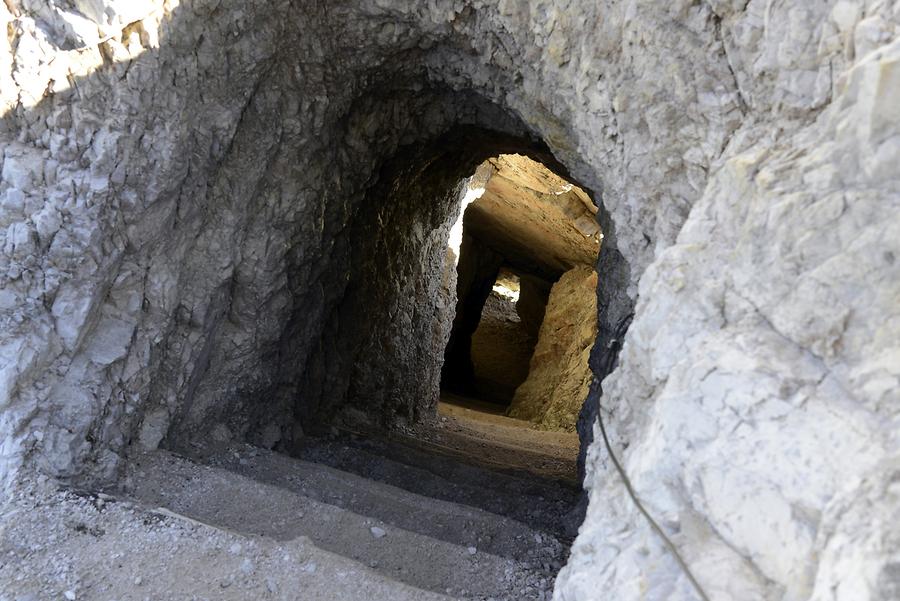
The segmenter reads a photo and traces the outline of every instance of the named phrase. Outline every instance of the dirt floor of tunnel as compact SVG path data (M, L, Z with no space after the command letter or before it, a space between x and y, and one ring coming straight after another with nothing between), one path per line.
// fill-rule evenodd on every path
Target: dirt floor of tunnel
M571 432L540 430L529 422L505 416L503 408L498 405L443 392L438 408L440 420L439 427L419 430L418 436L428 445L441 452L448 452L482 465L495 468L517 470L532 473L540 477L567 482L573 485L578 483L576 464L579 448L579 439L577 433Z

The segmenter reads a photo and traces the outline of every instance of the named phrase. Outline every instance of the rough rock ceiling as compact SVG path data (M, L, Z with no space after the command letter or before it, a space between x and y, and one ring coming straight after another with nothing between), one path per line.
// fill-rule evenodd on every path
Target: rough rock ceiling
M566 181L539 163L525 156L505 154L486 161L476 175L474 186L486 176L483 195L468 206L465 213L464 226L467 233L478 238L505 258L512 267L553 280L576 265L592 265L596 262L602 236L596 220L597 208L582 189Z

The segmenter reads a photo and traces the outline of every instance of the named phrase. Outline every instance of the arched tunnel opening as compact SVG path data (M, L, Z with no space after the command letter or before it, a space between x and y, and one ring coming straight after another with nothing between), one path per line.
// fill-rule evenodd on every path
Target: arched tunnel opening
M592 380L589 358L597 330L597 259L601 238L596 206L586 192L556 173L565 171L538 139L477 126L457 125L428 142L408 144L383 161L342 230L324 247L315 317L304 302L288 313L270 357L276 376L264 394L242 395L231 407L201 393L208 379L194 393L197 402L182 405L159 445L176 456L137 454L127 466L121 490L146 503L158 504L202 521L274 537L307 536L319 547L362 563L374 571L418 588L466 598L548 598L584 512L576 461L583 444L574 429ZM209 501L227 495L228 479L212 480L179 461L179 456L270 486L276 484L304 497L307 506L300 510L290 498L273 504L264 523L233 504ZM311 283L288 271L287 285L306 298ZM432 560L422 563L418 555L437 544ZM145 418L142 434L156 425ZM467 508L461 516L447 505Z
M319 407L309 405L305 394L295 398L293 440L274 444L275 451L443 502L458 503L506 520L502 534L492 519L480 517L473 526L419 506L412 513L385 506L367 493L327 486L319 499L380 520L372 535L376 541L399 529L464 547L476 565L451 565L470 574L463 588L445 585L455 578L412 565L409 555L422 551L413 540L394 558L332 538L331 530L303 525L295 527L327 549L362 560L382 572L419 587L463 597L548 598L556 571L563 565L583 511L576 460L581 446L575 425L592 380L589 358L597 330L597 276L594 270L602 237L596 216L599 211L585 191L548 169L542 160L562 169L539 141L478 127L455 127L433 141L404 148L385 163L352 224L347 286L329 324L326 353L314 356L302 379L322 399ZM329 372L351 374L340 384L345 403L318 392ZM258 477L258 456L224 455L223 464ZM501 572L495 557L515 561Z

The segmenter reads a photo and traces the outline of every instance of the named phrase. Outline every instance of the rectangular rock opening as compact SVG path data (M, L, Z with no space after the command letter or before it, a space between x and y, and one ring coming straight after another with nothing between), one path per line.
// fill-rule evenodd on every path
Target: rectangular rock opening
M474 396L505 410L512 400L517 388L525 381L528 375L530 362L537 338L537 329L529 329L519 314L519 302L521 298L521 277L502 266L483 307L478 325L472 336L471 355L473 366L473 390ZM539 330L540 320L537 324Z

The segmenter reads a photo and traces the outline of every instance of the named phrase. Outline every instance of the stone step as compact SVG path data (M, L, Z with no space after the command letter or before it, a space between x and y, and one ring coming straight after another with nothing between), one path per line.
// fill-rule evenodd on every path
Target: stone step
M59 490L48 482L42 484L22 483L15 495L15 510L0 515L0 599L103 601L114 599L152 599L156 601L181 601L189 599L297 601L453 601L451 597L414 587L378 573L361 563L321 549L304 536L282 541L263 536L251 536L165 509L151 507L114 496Z
M354 560L384 576L421 589L465 598L488 599L549 599L555 568L548 562L538 565L492 554L473 546L460 545L405 529L387 522L300 494L283 485L285 478L276 486L244 476L228 469L198 463L163 451L158 451L137 458L132 462L123 484L125 494L145 504L157 505L204 523L248 536L253 535L284 541L306 536L318 547ZM398 512L411 512L424 522L440 514L448 518L452 513L446 506L435 512L422 506L430 501L407 493L390 495L378 484L358 478L347 486L356 487L360 495L384 503L397 502ZM331 472L312 477L307 466L293 465L294 459L264 456L259 453L261 466L276 472L282 468L301 485L305 473L311 487L336 475ZM541 548L544 544L525 540L521 543ZM469 515L470 508L459 508L459 515Z
M502 472L467 463L452 455L439 453L400 442L344 436L336 440L310 439L298 456L306 460L326 465L400 488L424 496L473 507L521 522L537 530L549 532L559 539L569 542L574 536L580 521L574 514L580 495L580 490L564 483L545 480L531 474Z
M245 445L205 458L204 463L214 467L227 469L254 480L282 488L309 498L379 520L389 525L465 547L475 547L488 553L539 566L546 564L558 569L565 560L565 547L550 533L532 528L518 521L465 504L461 504L411 492L407 488L394 486L375 478L368 478L319 463L313 463ZM372 472L383 473L391 469L390 460L377 456L368 462ZM407 479L422 480L422 475L408 466L405 472ZM452 482L434 482L445 487L458 486Z

